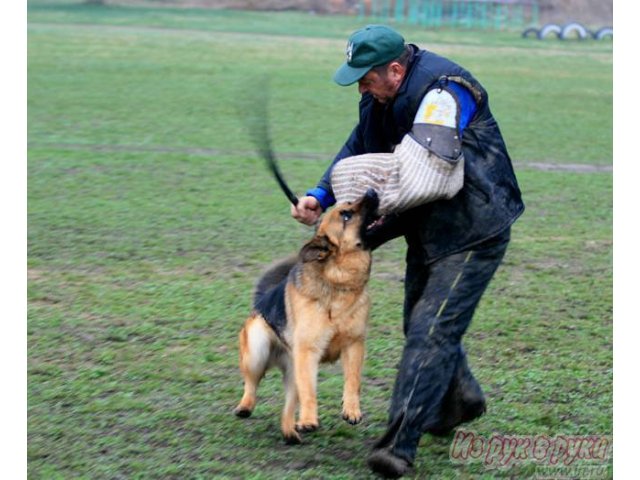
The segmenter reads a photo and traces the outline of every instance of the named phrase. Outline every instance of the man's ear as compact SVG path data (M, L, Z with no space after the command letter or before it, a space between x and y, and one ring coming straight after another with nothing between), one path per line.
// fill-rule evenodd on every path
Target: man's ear
M387 71L387 76L390 76L393 80L397 80L401 81L403 79L406 72L406 68L398 62L394 61L389 64Z
M311 241L304 245L300 252L300 258L303 263L314 261L323 261L332 253L333 247L327 236L315 236Z

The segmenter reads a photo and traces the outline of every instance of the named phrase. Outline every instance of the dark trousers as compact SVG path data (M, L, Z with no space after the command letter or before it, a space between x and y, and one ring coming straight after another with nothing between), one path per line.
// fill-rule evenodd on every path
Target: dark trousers
M439 425L443 420L441 413L444 401L450 401L450 393L456 390L456 383L477 384L468 366L461 341L481 297L504 256L510 236L509 230L470 250L451 255L428 265L408 261L405 282L404 331L406 340L389 410L389 429L375 448L388 448L396 455L412 463L421 437L426 431Z

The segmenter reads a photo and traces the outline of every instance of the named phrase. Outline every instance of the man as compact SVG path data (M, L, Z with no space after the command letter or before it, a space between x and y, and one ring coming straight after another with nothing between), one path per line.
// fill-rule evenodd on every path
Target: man
M395 155L401 145L410 140L436 161L463 166L463 180L458 193L406 209L390 210L373 234L376 246L399 236L404 236L408 247L406 259L404 319L405 345L390 404L388 430L376 444L367 462L373 471L390 478L401 477L411 468L421 436L425 433L444 436L457 426L485 413L485 400L481 389L469 369L461 341L481 297L502 259L510 238L510 226L523 212L524 206L508 153L497 124L489 108L486 90L469 72L449 60L405 42L400 34L387 26L371 25L352 34L348 41L346 61L337 71L333 79L343 87L357 82L361 96L359 122L316 188L309 191L292 210L292 216L302 223L313 225L324 210L336 201L332 187L332 172L338 163L367 158L373 154Z

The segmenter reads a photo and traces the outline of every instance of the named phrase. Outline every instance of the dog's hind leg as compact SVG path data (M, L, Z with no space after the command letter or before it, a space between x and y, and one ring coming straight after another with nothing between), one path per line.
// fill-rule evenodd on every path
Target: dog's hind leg
M244 395L234 411L236 416L245 418L251 415L256 403L256 392L259 384L269 366L273 344L273 334L269 327L261 316L256 315L248 318L239 336L240 352L240 368L244 383Z

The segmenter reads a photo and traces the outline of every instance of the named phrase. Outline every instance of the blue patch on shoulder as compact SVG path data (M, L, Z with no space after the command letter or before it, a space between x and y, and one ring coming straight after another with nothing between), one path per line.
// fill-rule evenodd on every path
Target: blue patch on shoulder
M458 102L460 110L458 129L460 135L468 125L478 109L477 108L474 98L467 88L455 82L451 81L447 83L447 87L456 98Z

